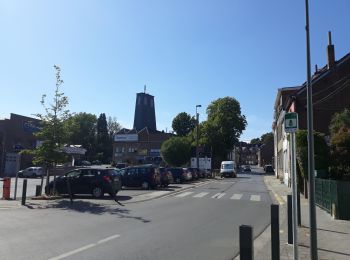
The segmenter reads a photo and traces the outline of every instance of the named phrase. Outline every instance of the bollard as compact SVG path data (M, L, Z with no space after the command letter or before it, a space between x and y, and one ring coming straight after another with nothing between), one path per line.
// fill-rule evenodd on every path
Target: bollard
M279 205L277 204L272 204L271 207L271 252L272 260L279 260L280 258L280 241L279 222Z
M24 179L23 183L22 196L22 203L20 204L25 205L26 201L26 197L27 185L27 179Z
M292 195L287 195L287 202L288 210L287 208L288 214L288 244L293 244L293 226L292 217L293 219L292 212Z
M300 198L300 192L298 189L297 196L297 207L298 219L297 217L298 222L298 226L301 227L301 213Z
M71 177L67 177L67 187L70 199L70 203L73 204L73 196L71 188L71 184L70 180L71 182Z
M41 194L41 185L36 185L36 189L35 196L40 196Z
M243 260L252 260L254 259L253 244L253 230L252 226L245 225L241 225L239 228L239 233L240 253L240 259Z
M11 182L11 178L8 177L4 177L3 180L3 199L10 199L10 194Z

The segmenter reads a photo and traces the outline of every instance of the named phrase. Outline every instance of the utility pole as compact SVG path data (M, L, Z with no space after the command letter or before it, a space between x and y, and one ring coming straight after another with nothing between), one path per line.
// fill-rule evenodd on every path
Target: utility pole
M198 170L199 168L199 113L197 112L197 108L201 107L201 105L196 105L196 165Z
M308 168L309 190L309 208L310 230L310 252L311 260L318 260L317 243L317 230L315 200L315 191L314 168L315 168L314 161L314 147L313 124L313 110L312 93L311 70L310 44L309 27L309 1L305 0L306 20L306 38L307 60L307 118L308 140Z

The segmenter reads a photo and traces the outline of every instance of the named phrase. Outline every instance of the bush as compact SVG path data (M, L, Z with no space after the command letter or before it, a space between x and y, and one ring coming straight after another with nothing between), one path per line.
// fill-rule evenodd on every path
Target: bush
M185 164L190 160L191 152L191 146L189 140L185 137L173 137L163 143L161 147L161 154L163 158L164 161L171 166L181 166Z
M314 132L314 150L315 170L327 170L329 166L329 147L326 142L324 134L319 132ZM300 171L303 178L308 179L308 141L307 134L308 134L307 130L298 130L296 134L296 144L297 162L299 166Z

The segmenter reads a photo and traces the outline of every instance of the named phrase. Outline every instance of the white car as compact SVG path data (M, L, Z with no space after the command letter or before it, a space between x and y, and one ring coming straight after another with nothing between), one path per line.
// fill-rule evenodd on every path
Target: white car
M18 172L18 175L21 177L41 177L43 174L43 168L41 167L29 167L25 169Z

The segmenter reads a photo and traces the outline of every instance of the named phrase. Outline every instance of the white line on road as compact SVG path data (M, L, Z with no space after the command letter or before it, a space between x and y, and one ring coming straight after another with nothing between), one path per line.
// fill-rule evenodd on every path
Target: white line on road
M225 194L226 193L218 193L216 194L210 198L214 198L218 199L222 198Z
M115 235L108 237L104 239L99 240L97 243L99 244L107 242L116 238L120 237L120 235L116 234L118 235Z
M196 198L200 198L205 196L210 193L208 192L203 192L199 193L196 195L192 197Z
M176 197L184 197L194 193L195 192L184 192L182 193L178 194L180 195L176 195Z
M235 194L229 199L240 200L241 199L243 195L241 194Z
M78 253L93 247L97 245L95 244L91 244L84 246L77 249L71 251L64 254L62 254L56 257L51 258L48 260L58 260L63 259L67 257Z
M51 258L48 260L58 260L66 258L70 256L86 250L96 246L100 244L105 243L116 238L120 237L120 235L118 234L111 236L100 240L96 243L92 243L74 250L68 252L60 255L56 257Z
M260 201L261 199L260 195L251 195L250 198L251 201Z

